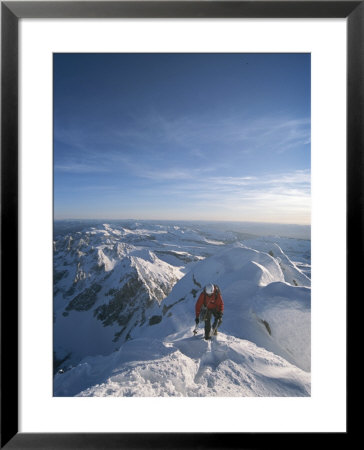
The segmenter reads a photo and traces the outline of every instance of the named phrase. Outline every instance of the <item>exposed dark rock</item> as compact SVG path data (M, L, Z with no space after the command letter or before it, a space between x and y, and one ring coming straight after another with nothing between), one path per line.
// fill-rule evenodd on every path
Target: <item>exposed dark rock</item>
M101 285L94 283L91 287L87 288L79 294L70 302L66 308L66 311L76 310L77 311L86 311L92 308L92 307L96 302L97 298L97 294L101 289Z
M162 316L158 315L156 315L152 316L149 320L149 325L154 325L160 323L162 320Z
M54 283L56 283L60 281L63 278L68 275L69 271L67 270L58 271L54 270L53 279Z

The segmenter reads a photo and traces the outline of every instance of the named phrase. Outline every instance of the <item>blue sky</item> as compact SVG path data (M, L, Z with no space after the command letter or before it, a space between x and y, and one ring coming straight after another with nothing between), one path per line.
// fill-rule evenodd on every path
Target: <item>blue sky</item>
M109 219L226 220L310 224L310 54L54 54L54 219L73 218Z

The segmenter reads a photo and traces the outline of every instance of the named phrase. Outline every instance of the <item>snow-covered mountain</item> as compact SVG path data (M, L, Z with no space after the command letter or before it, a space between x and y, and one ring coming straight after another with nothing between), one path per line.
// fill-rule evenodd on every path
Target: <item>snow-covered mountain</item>
M55 227L54 250L54 355L55 371L62 369L54 377L54 396L129 396L166 396L171 395L194 396L310 396L310 241L306 239L258 236L230 228L218 229L207 224L139 223L129 221L122 223L94 224L76 224L62 223ZM218 337L211 342L193 336L195 302L204 285L210 282L220 285L225 305L225 313Z

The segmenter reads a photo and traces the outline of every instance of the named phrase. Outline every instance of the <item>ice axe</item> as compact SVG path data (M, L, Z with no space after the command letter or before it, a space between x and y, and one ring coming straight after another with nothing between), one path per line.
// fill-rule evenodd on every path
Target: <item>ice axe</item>
M196 319L196 323L195 328L193 331L193 334L196 335L198 331L196 330L198 330L199 320L200 319Z
M198 324L197 322L193 331L193 334L196 335L198 331Z
M205 321L207 312L207 308L204 304L201 309L201 311L199 317L195 319L197 320L196 323L195 329L193 330L193 334L195 335L197 334L198 326L201 321Z

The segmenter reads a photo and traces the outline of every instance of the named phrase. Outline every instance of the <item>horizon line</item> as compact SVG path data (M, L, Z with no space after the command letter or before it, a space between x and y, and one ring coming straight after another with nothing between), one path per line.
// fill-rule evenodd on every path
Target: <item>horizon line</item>
M132 218L108 218L53 218L53 222L62 221L96 221L100 222L105 221L135 221L172 222L206 222L227 223L225 222L234 223L261 224L268 225L294 226L300 226L311 227L311 223L307 224L303 223L279 222L271 222L242 220L204 219L164 219Z

